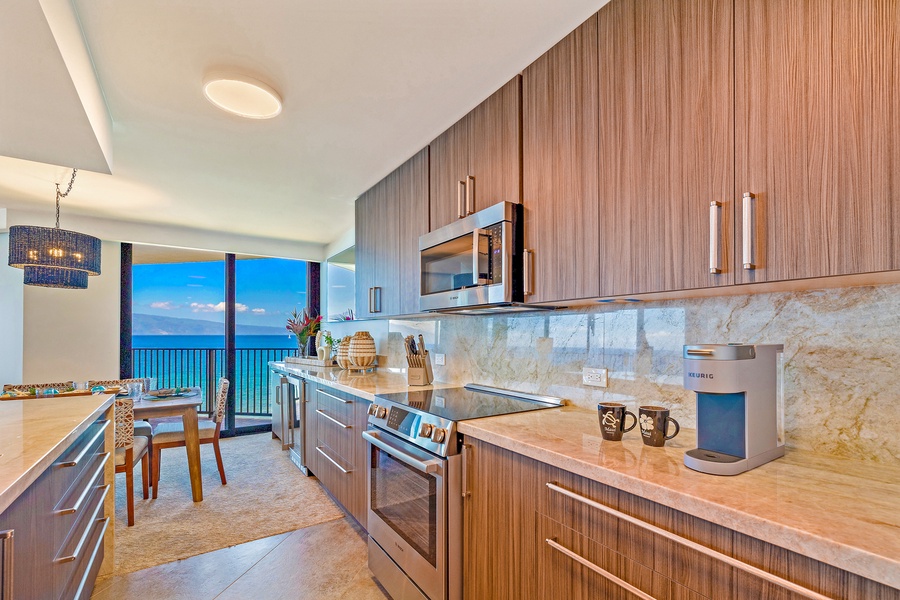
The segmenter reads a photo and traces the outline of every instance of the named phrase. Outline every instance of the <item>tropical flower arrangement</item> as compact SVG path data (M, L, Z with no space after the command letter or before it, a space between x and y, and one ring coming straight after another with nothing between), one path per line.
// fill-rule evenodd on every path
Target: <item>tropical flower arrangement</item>
M306 356L308 344L308 340L316 334L320 330L321 315L311 317L308 311L305 307L299 314L296 309L292 311L291 316L287 321L286 329L291 332L297 337L299 350L301 356Z

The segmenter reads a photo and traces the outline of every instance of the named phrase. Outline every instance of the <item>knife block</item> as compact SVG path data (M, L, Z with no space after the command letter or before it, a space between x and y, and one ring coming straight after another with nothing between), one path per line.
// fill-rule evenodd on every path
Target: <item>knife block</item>
M408 385L413 386L419 386L430 385L434 380L434 376L429 354L426 350L424 356L407 357L409 365L407 373L408 377ZM422 366L413 366L413 361L415 357Z

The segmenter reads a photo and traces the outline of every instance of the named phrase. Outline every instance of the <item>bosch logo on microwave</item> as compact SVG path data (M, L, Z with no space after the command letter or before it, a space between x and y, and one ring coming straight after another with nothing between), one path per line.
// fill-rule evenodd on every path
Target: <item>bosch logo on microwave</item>
M688 372L688 377L692 378L703 379L708 379L712 380L714 378L713 374L704 373Z

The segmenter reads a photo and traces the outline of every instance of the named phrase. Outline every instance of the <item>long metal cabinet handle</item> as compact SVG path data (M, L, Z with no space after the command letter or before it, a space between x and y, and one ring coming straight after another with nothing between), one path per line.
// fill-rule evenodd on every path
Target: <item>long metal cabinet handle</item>
M466 200L466 181L462 180L458 181L457 198L457 212L458 218L464 218L466 215L466 208L465 204Z
M349 429L353 426L345 424L334 418L329 415L320 409L316 409L316 413L334 423L344 429Z
M12 600L13 596L14 552L14 530L5 530L0 532L0 600Z
M363 431L361 434L365 440L392 457L408 465L425 474L435 473L439 471L442 465L440 459L434 459L426 461L421 461L386 442L382 439L379 433L375 431Z
M548 481L547 487L554 491L620 519L685 546L714 559L724 562L738 569L811 599L818 600L831 600L826 596L824 596L797 584L782 578L737 559L658 527L645 521L599 503L552 483Z
M461 479L462 483L461 487L462 489L462 498L466 499L470 497L471 493L468 488L468 461L470 460L469 456L472 449L471 444L463 444L461 449L462 459Z
M344 399L323 391L317 387L316 391L318 395L319 394L326 396L343 403L351 405L352 401Z
M344 468L336 461L332 458L323 450L321 446L316 446L316 451L318 452L345 474L350 474L348 473L352 472Z
M756 257L755 253L756 247L756 204L754 195L749 192L745 192L742 199L743 253L743 268L746 270L752 270L756 268Z
M632 585L584 558L583 557L558 543L553 539L548 538L544 540L550 547L593 571L626 590L644 600L657 600L653 597L648 595Z
M381 312L381 287L376 286L369 288L368 297L368 309L370 313L377 313Z
M103 545L103 540L111 518L107 517L97 521L103 523L101 530L98 537L98 543L93 552L89 561L89 564L93 564L97 554ZM87 569L83 575L80 584L73 597L76 598L83 598L82 594L90 577L91 570Z
M96 442L104 433L110 422L109 420L105 420L99 430L75 458L72 460L56 463L56 466L61 467L76 467L92 448Z
M475 180L474 176L468 175L466 179L466 186L465 188L466 196L465 200L466 216L474 214L475 196Z
M523 293L526 297L534 294L533 282L534 270L534 251L529 249L523 249Z
M95 490L95 484L98 478L103 475L105 466L111 454L107 452L100 455L103 457L87 485L73 505L69 507L54 510L54 514L62 515L67 514L74 514L78 512L90 493Z
M722 203L715 201L711 201L709 219L710 224L709 243L709 272L712 274L718 274L722 272L721 268L722 260L721 227L721 217Z
M64 556L58 556L53 562L56 564L76 561L79 557L87 540L90 536L91 530L90 524L86 529L72 554ZM107 484L99 488L93 488L103 490L97 506L89 521L93 522L99 520L98 516L103 509L106 497L111 486Z

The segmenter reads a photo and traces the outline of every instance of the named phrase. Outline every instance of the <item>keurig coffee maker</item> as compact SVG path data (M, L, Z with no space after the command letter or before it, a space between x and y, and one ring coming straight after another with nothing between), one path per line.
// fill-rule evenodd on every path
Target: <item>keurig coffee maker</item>
M784 452L783 428L782 371L783 345L721 344L684 345L684 387L697 393L697 428L698 448L688 451L683 458L687 467L701 472L720 475L736 475L782 456Z

